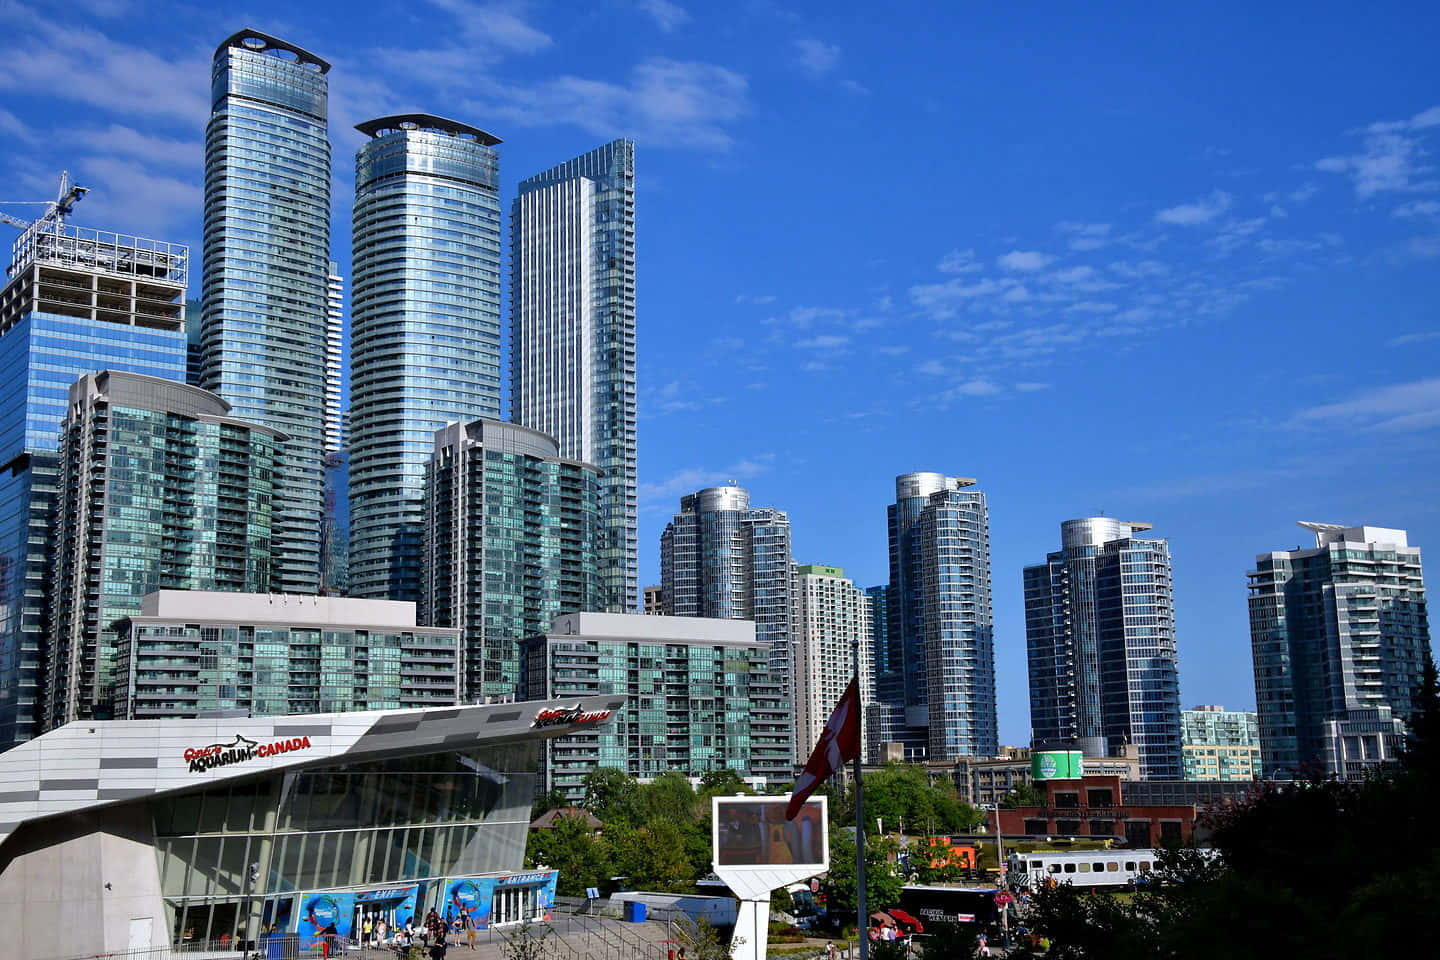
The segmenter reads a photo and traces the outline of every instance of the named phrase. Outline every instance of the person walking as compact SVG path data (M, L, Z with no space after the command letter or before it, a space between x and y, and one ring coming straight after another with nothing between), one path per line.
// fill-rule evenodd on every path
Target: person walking
M982 957L990 957L991 955L986 934L982 932L977 939L977 956Z
M477 931L476 924L473 915L468 911L462 912L462 924L465 934L466 941L469 949L473 951L476 949Z
M361 941L362 947L368 949L371 945L371 937L373 930L373 926L371 917L368 913L364 915L361 925Z

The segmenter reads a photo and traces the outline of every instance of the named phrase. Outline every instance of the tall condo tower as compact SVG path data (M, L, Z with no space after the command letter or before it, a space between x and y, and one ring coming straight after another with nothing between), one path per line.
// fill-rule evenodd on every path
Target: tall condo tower
M277 431L234 419L225 401L197 387L133 373L104 371L83 376L69 389L70 411L62 427L52 583L55 597L48 666L46 727L53 728L77 719L108 719L114 715L118 686L123 698L126 679L116 677L116 621L141 612L141 598L158 589L268 592L272 584L273 536L272 516L278 461L285 437Z
M185 295L190 256L186 246L49 221L29 227L14 243L8 281L0 295L0 479L0 751L42 733L46 685L43 663L54 590L53 558L47 546L54 542L54 512L58 478L58 440L71 385L82 375L109 368L183 381L187 362Z
M1265 776L1290 776L1309 771L1347 779L1361 777L1373 765L1394 759L1403 740L1404 726L1416 706L1414 696L1430 641L1420 548L1409 545L1406 530L1303 522L1299 525L1315 535L1315 548L1259 554L1249 576L1249 611L1262 760Z
M326 372L324 422L325 437L324 451L328 456L346 448L346 418L342 402L342 366L344 358L343 327L344 305L344 281L337 262L330 261L327 274L326 336L325 368Z
M356 128L371 139L358 150L353 235L349 590L354 597L420 601L425 468L433 453L436 431L452 422L500 416L500 219L497 138L475 127L431 115L413 114L375 119Z
M887 595L889 672L880 678L878 695L883 704L880 737L905 744L907 757L947 760L962 756L992 757L998 749L988 519L985 493L969 489L977 480L921 471L896 477L896 502L888 507L890 581Z
M521 643L545 630L557 615L593 609L602 590L596 551L599 508L598 470L594 466L559 457L554 439L528 428L491 419L447 425L434 433L432 455L426 476L424 521L425 573L420 619L428 625L461 628L463 693L468 702L514 699L521 681Z
M634 142L620 139L520 182L512 208L512 420L556 437L563 456L595 464L602 470L602 562L605 567L606 611L636 610L639 590L638 575Z
M289 437L279 479L277 510L278 587L289 593L312 594L318 592L323 508L331 169L327 117L329 63L296 46L250 29L229 37L216 51L212 72L212 113L206 133L203 275L203 385L229 403L235 416L282 432Z
M1182 779L1181 723L1171 565L1168 543L1162 539L1138 539L1131 534L1150 529L1150 525L1094 516L1061 523L1061 551L1049 553L1045 563L1024 567L1024 581L1031 717L1034 747L1076 747L1091 757L1119 756L1126 744L1137 746L1142 779Z

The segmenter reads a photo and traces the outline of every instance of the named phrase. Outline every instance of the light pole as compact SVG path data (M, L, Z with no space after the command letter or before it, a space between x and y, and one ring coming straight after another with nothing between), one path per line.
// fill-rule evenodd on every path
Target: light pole
M986 806L995 812L995 835L997 858L997 864L1000 880L1000 892L997 892L997 903L1000 913L1002 932L1002 943L1007 951L1010 947L1008 931L1008 900L1001 902L1000 898L1008 892L1008 871L1004 857L1000 813L1000 804L997 802Z

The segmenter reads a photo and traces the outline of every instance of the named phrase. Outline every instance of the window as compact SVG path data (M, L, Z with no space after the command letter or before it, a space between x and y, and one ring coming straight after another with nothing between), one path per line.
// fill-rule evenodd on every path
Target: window
M1128 872L1133 873L1136 869L1136 863L1133 861L1126 861L1124 865L1124 869Z
M1104 862L1094 862L1092 865L1094 872L1105 872L1106 866Z
M1152 866L1152 861L1141 861L1139 864L1139 873L1146 873L1151 872Z
M1064 872L1068 874L1072 874L1076 872L1076 864L1072 863L1065 863L1064 866Z
M1051 874L1057 874L1061 872L1062 868L1060 864L1052 863L1048 867L1048 872Z
M1112 861L1105 864L1106 872L1118 872L1120 866L1119 862Z

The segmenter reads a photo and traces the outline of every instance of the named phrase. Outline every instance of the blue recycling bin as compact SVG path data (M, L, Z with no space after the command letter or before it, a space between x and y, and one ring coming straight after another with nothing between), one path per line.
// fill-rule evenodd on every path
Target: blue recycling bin
M645 922L647 917L647 906L644 902L638 901L624 901L623 915L625 920L631 922Z

